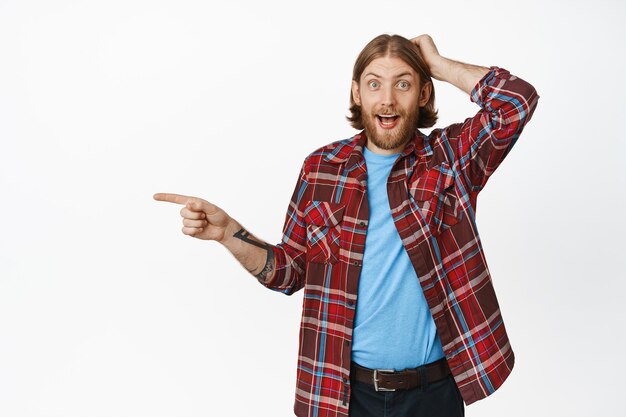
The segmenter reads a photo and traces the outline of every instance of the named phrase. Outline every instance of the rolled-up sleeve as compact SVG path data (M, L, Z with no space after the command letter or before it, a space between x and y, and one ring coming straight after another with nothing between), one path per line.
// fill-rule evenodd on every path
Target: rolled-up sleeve
M481 107L479 111L475 116L468 118L461 124L453 125L447 128L448 137L455 148L460 163L460 167L467 183L475 193L479 191L485 186L487 181L515 144L524 127L530 120L537 105L539 96L532 85L502 68L491 66L489 71L476 85L470 94L470 99Z
M290 295L304 287L304 283L306 256L306 245L307 233L303 213L307 188L306 159L303 164L287 210L284 224L282 241L275 245L271 245L275 261L275 272L270 281L258 280L267 288Z

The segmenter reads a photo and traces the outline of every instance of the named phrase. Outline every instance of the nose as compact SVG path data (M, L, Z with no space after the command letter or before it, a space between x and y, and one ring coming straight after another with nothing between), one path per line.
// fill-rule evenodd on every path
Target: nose
M391 106L395 105L395 97L393 88L389 87L384 87L382 90L381 100L381 104L384 106Z

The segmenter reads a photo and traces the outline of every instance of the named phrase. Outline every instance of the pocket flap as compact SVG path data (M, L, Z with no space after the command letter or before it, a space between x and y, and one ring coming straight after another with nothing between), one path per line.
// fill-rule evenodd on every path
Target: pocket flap
M343 215L345 205L340 203L335 203L323 201L309 201L304 211L305 224L312 224L322 226L326 225L331 226L335 226L341 222Z
M446 162L442 162L442 163L429 169L421 176L410 181L409 186L409 192L411 193L415 200L422 201L430 200L434 194L438 194L443 190L453 185L454 183L454 174Z

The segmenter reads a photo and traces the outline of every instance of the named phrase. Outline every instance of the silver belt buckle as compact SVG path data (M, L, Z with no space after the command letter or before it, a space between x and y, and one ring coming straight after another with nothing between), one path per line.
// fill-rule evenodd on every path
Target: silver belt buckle
M374 387L376 391L396 391L396 389L379 387L378 384L378 373L381 372L395 373L396 371L392 369L375 369L374 372L373 379L374 383Z

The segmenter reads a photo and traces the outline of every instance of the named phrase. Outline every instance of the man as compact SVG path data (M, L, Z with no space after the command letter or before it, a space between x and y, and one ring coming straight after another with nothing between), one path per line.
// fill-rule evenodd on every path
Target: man
M534 112L539 96L531 85L501 68L469 65L442 57L428 34L409 40L399 36L382 35L372 40L357 57L353 73L350 122L360 133L317 149L305 159L287 212L281 244L271 245L254 236L217 206L202 199L172 194L155 194L154 199L186 205L181 209L184 235L221 242L266 287L290 295L304 287L294 412L299 416L464 416L464 406L486 397L500 387L513 368L514 356L506 333L475 223L476 196L508 153ZM451 83L464 91L482 108L474 117L424 135L417 128L435 125L433 78Z

